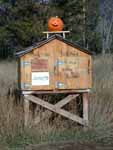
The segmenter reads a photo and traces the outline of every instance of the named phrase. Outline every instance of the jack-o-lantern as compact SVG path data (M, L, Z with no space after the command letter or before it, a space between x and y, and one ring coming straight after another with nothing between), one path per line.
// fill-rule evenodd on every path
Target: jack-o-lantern
M57 16L55 17L51 17L48 22L48 30L51 31L62 31L64 26L64 24L62 20L58 17Z

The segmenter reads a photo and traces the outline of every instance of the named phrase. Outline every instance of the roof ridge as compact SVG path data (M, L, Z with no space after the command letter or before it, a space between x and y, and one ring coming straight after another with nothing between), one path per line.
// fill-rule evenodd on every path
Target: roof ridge
M34 49L40 47L49 42L55 39L62 40L60 41L64 42L69 45L73 47L77 48L83 52L88 54L92 55L92 52L87 49L80 46L79 44L75 43L72 42L68 40L63 38L63 37L58 34L55 34L49 37L49 38L42 41L40 41L34 44L33 45L26 48L21 51L16 52L15 55L15 56L19 57L25 55L27 53L28 53Z

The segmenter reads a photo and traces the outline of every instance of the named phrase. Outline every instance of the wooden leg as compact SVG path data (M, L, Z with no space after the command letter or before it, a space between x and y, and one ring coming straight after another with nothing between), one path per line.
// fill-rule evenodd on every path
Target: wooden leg
M28 126L29 118L29 108L30 104L29 100L25 99L24 100L24 117L25 121L24 119L24 125L27 126Z
M83 118L86 124L87 127L88 125L88 98L89 94L87 93L83 93Z

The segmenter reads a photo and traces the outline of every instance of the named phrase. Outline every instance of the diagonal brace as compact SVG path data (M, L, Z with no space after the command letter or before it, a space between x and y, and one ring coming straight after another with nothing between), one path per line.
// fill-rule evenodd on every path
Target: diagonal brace
M74 95L70 95L63 99L57 103L55 105L56 108L60 108L67 104L68 103L72 100L79 96L79 94L72 94Z
M43 107L49 109L49 110L54 112L67 118L77 122L81 124L86 126L87 125L85 121L85 120L80 117L76 115L66 111L60 108L56 107L56 106L49 103L45 101L44 101L41 99L37 97L29 95L23 95L26 97L24 98L35 103L42 106Z

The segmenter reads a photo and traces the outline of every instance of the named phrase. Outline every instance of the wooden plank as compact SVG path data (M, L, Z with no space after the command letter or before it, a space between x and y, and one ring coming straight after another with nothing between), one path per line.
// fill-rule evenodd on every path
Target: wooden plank
M24 67L25 71L25 89L31 90L31 63L30 58L29 58L28 63L29 64ZM27 60L28 58L26 58L26 62Z
M73 94L75 95L70 95L63 99L57 103L55 105L56 108L61 108L62 107L71 101L71 100L76 99L77 96L78 98L79 94Z
M28 94L26 95L31 94L57 94L62 93L60 94L67 93L72 93L70 94L75 93L80 93L89 92L92 90L88 89L84 89L78 90L80 89L76 90L50 90L46 91L48 90L42 90L44 91L41 90L37 91L39 90L33 91L34 90L30 91L32 90L27 91L26 89L26 91L24 90L19 92L25 95Z
M75 121L79 123L79 124L86 125L85 121L83 119L76 115L72 114L71 113L59 108L57 108L53 105L45 101L44 101L41 99L37 97L28 95L24 97L26 97L26 100L27 98L30 102L31 101L37 104L42 106L43 107L48 109L54 112L67 118L73 121Z
M92 76L92 74L90 71L88 75L88 69L91 64L90 65L89 60L91 56L87 54L82 52L78 49L72 47L67 44L60 41L56 40L56 44L55 59L57 63L57 74L55 78L56 78L57 83L59 83L59 86L56 86L56 89L64 90L66 89L70 90L79 89L86 89L91 88L91 83L90 76Z
M88 93L83 93L83 117L87 125L88 125Z
M45 34L49 34L50 32L50 34L57 33L70 33L70 31L50 31L52 32L48 31L44 31L43 33Z
M49 37L49 35L58 34L62 34L63 38L65 39L67 33L70 33L70 31L46 31L42 33L46 34L47 40Z
M32 54L30 53L22 57L21 58L20 64L21 70L21 88L24 90L31 90L31 62Z
M93 84L92 75L92 66L93 68L92 63L92 57L90 55L89 64L88 62L88 67L89 79L89 88L92 88Z
M32 89L33 91L40 90L50 90L54 89L54 64L53 66L54 62L54 55L55 41L48 43L39 48L34 50L33 52L34 56L32 61L33 63L33 60L35 65L32 65L32 73L36 72L36 73L40 72L43 73L45 72L49 74L49 84L47 85L32 85Z
M20 65L19 64L20 69L19 67L20 72L19 77L20 75L19 79L20 77L20 84L21 90L26 90L23 85L23 84L25 81L25 70L23 66L22 67L22 63L24 60L24 56L20 58L20 63L19 61Z
M29 122L29 108L30 102L28 101L30 100L24 99L24 125L27 126L28 126Z
M35 71L40 71L38 72L44 71L45 72L49 70L48 65L49 65L48 61L48 57L42 57L38 58L39 57L35 58L31 61L31 64L32 72Z

